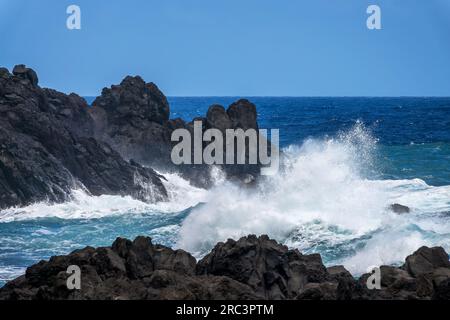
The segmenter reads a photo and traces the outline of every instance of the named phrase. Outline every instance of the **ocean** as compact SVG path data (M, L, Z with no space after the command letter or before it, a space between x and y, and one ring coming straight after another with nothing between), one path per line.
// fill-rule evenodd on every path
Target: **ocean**
M368 267L386 264L400 265L405 257L423 245L442 246L450 253L450 98L367 98L349 97L337 98L247 97L257 105L259 126L268 129L279 129L284 171L275 176L266 177L256 189L242 189L224 180L218 171L215 187L210 190L197 189L175 174L168 174L165 184L170 196L169 203L146 204L128 197L108 196L92 197L79 190L73 191L73 201L62 204L37 203L24 208L12 208L0 211L0 286L25 272L26 267L54 255L62 255L86 246L108 246L118 237L134 238L139 235L151 236L154 242L187 250L199 258L209 251L217 242L250 234L266 234L292 248L297 248L304 253L320 253L326 265L342 264L356 276L367 271ZM216 103L227 106L238 99L237 97L173 97L169 99L171 107L171 118L181 117L187 120L205 115L209 106ZM393 202L408 206L413 210L408 214L398 215L387 209Z

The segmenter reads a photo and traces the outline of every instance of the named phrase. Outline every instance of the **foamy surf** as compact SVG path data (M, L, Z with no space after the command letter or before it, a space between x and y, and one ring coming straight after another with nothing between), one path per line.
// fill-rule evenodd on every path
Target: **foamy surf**
M163 182L167 190L169 199L167 202L160 202L153 204L146 203L135 199L129 196L116 196L108 195L94 196L87 194L83 189L73 190L71 196L72 200L64 203L56 204L45 202L40 202L24 207L19 207L11 208L0 211L0 223L47 218L72 219L97 219L117 215L164 214L177 213L194 206L203 201L205 197L206 190L193 187L185 180L180 177L176 174L164 174L167 180Z
M300 146L293 145L283 150L283 166L278 175L264 178L256 189L242 188L224 180L220 172L216 172L216 186L209 190L195 188L177 174L163 174L168 179L164 183L169 195L169 201L149 204L128 197L108 196L93 197L80 190L74 190L72 201L60 204L37 203L24 208L11 208L0 212L0 222L10 234L8 241L22 245L32 240L45 252L66 252L70 249L84 245L107 245L117 236L133 237L139 234L150 235L155 241L187 250L200 258L218 242L251 234L266 234L292 248L297 248L306 253L319 252L327 265L343 264L356 275L365 272L370 265L397 264L422 245L439 245L450 250L450 186L434 187L419 179L403 180L382 180L375 178L376 167L377 142L360 122L353 129L334 138L308 139ZM399 203L412 208L411 214L398 215L388 209L392 203ZM21 222L25 231L32 230L31 234L18 236L6 225ZM56 227L44 221L52 217L67 221ZM31 245L23 249L24 253L33 254L35 248ZM30 227L26 222L44 220Z
M450 211L450 186L436 187L430 186L420 179L406 180L371 180L375 167L376 139L373 139L360 122L352 130L333 139L309 139L301 146L292 146L284 150L284 172L265 180L258 190L243 190L231 184L223 184L210 191L205 205L195 209L184 221L180 230L177 246L201 256L217 242L250 234L267 234L291 247L296 248L308 253L315 252L321 253L327 264L343 264L356 274L366 272L367 268L373 265L398 263L422 245L440 245L450 249L450 218L431 219L428 214ZM412 213L405 215L395 214L388 208L395 202L412 207Z

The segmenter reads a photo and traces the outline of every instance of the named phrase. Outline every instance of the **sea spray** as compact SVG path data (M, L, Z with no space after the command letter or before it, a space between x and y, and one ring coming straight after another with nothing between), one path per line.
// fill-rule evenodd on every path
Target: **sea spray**
M259 190L243 190L229 183L217 187L209 193L206 205L193 211L183 224L180 235L179 246L195 252L209 249L215 242L252 233L258 234L266 233L282 241L301 224L316 219L346 228L356 233L370 231L380 224L379 212L383 212L388 202L387 197L381 188L376 188L371 182L364 179L361 175L363 164L369 161L371 151L375 142L362 127L359 122L352 131L336 139L308 140L300 147L291 147L284 150L285 171L274 177L267 177Z
M0 211L0 223L4 223L16 221L23 221L46 218L73 219L97 219L105 217L123 215L156 214L154 215L177 213L204 201L207 191L202 189L191 186L188 181L184 180L177 174L163 174L168 180L163 182L168 194L169 201L164 201L156 203L147 203L134 199L130 196L113 196L109 195L93 196L88 194L85 190L79 189L73 190L71 196L72 200L64 203L57 204L45 202L40 202L24 207L16 207L7 209ZM221 179L220 174L215 174L216 179Z
M401 199L405 205L419 204L413 197L408 202L405 195L413 193L415 188L424 188L446 196L440 196L437 202L442 210L450 206L444 199L450 195L450 187L430 187L422 181L404 181L399 184L406 184L405 189L392 189L392 181L371 180L377 166L376 160L377 142L361 122L357 122L353 129L339 134L336 138L308 139L300 146L291 146L283 150L284 171L273 177L266 177L257 190L242 189L230 183L221 184L208 193L205 205L197 208L186 218L181 227L177 246L192 252L200 257L213 247L216 242L251 234L266 234L290 246L309 253L316 252L321 253L327 263L342 263L357 273L365 271L367 267L378 262L392 263L403 260L406 254L412 252L411 247L429 243L430 232L413 226L417 218L414 213L408 217L401 217L388 210L389 205ZM398 246L389 247L389 242L400 244L403 240L406 250L399 250ZM357 257L372 254L372 259ZM422 193L421 198L428 198L430 194ZM447 231L449 224L448 219L446 223ZM437 243L437 237L432 243Z
M170 201L149 204L127 197L105 195L96 197L79 190L73 192L73 200L62 204L39 203L22 208L11 208L0 212L0 253L0 272L10 279L22 272L24 267L55 254L64 254L87 245L96 246L108 245L118 236L132 238L138 235L149 235L156 242L185 249L202 258L217 242L251 233L268 234L292 248L297 248L306 253L319 252L327 265L343 264L356 274L364 272L369 265L398 263L421 245L440 245L448 250L450 246L450 186L432 187L420 179L402 180L382 180L373 178L376 174L378 150L376 140L359 121L351 130L324 139L308 139L301 145L291 145L283 150L282 169L277 176L263 178L256 188L243 188L226 181L222 172L214 167L215 187L209 190L195 188L177 174L162 173L167 179L164 183ZM411 214L399 216L387 209L391 203L401 203L412 208Z

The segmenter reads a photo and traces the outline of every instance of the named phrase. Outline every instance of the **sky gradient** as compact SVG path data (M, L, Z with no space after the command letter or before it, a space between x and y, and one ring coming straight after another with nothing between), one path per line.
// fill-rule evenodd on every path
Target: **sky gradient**
M127 75L140 75L147 81L154 81L168 96L450 96L450 0L283 0L144 0L113 1L91 0L0 0L0 65L10 69L16 64L23 63L37 70L40 80L40 85L83 95L98 95L103 87L118 83ZM82 14L82 30L71 30L66 29L66 8L72 4L80 5ZM380 5L382 12L382 30L368 30L366 26L367 8L371 4Z

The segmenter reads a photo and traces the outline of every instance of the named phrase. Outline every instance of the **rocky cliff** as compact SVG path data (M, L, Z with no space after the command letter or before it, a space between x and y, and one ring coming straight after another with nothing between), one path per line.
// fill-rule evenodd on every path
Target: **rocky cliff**
M161 181L161 177L151 169L145 168L133 161L126 161L108 144L94 139L94 122L88 112L88 106L84 99L75 94L68 95L49 89L43 89L38 86L38 77L33 70L21 65L15 67L12 75L5 68L0 69L0 208L26 205L34 202L46 200L53 202L60 202L69 200L72 188L82 188L93 195L109 194L114 195L129 195L145 201L160 201L166 199L166 191Z
M210 107L205 117L198 117L191 122L187 122L179 118L170 120L170 109L166 98L154 83L146 83L142 78L138 77L127 77L118 85L114 85L109 88L104 88L101 95L94 102L90 112L95 122L95 132L97 138L110 144L125 158L132 158L141 163L166 172L171 171L179 172L196 186L207 187L211 185L211 166L204 164L192 164L174 165L171 160L172 147L176 144L171 141L172 132L176 129L187 129L193 137L193 121L201 121L203 132L209 129L218 129L225 134L225 129L258 129L256 106L244 98L229 106L227 110L222 106L214 105ZM220 167L229 178L242 181L247 179L250 174L252 180L259 176L260 170L260 165L224 165Z
M111 247L97 248L88 247L65 256L53 257L48 261L43 261L27 269L26 274L10 282L0 290L0 300L33 299L57 300L62 299L76 300L99 299L113 300L130 299L143 299L156 300L160 299L183 300L230 299L234 300L279 299L345 300L356 299L450 299L450 265L448 256L441 247L431 248L423 247L408 257L402 267L381 266L381 289L368 290L366 283L369 275L363 275L360 279L356 279L342 266L326 268L323 264L319 254L305 255L296 250L290 250L265 236L257 237L252 235L236 241L230 240L224 243L218 243L212 251L199 262L187 252L153 244L150 238L138 237L134 241L118 238ZM67 267L75 265L81 269L81 290L71 290L67 289Z
M119 84L105 89L90 107L84 99L73 93L69 95L50 89L40 88L37 73L23 65L17 65L11 74L6 68L0 68L0 209L15 206L23 206L39 201L62 202L70 199L72 189L81 188L93 195L130 195L138 199L149 202L163 201L167 199L167 193L162 182L163 177L150 168L179 172L197 186L206 187L211 185L211 167L207 165L173 165L170 156L173 145L171 135L175 129L182 128L193 131L193 123L178 119L169 120L170 111L166 96L152 83L146 83L139 77L127 77ZM219 128L223 130L227 128L258 128L256 107L247 100L240 100L229 107L227 111L221 106L212 106L205 117L196 119L204 124L202 129ZM248 175L253 180L259 175L260 165L233 165L222 168L229 177L248 181Z

